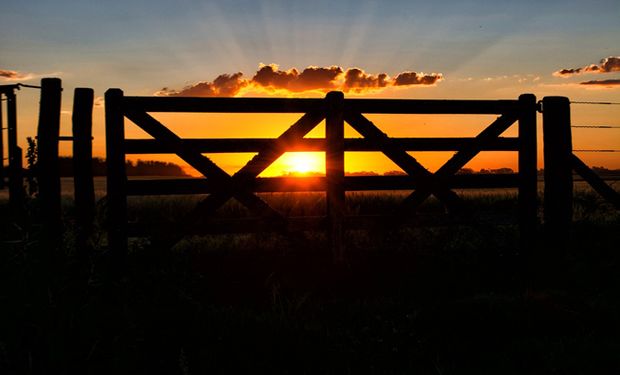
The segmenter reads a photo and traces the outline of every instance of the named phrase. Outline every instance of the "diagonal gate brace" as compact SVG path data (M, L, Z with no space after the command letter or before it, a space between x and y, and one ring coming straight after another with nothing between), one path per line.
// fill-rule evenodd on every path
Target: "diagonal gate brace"
M456 193L447 188L430 172L425 168L412 156L407 153L405 149L401 148L391 141L391 139L362 114L348 111L345 111L345 120L357 131L366 138L376 143L384 154L411 176L421 181L421 186L426 185L428 189L444 203L448 209L457 212L462 210L463 203Z
M441 167L433 175L441 179L453 175L457 172L478 154L483 148L486 143L498 137L518 119L514 116L504 115L498 118L480 133L468 147L460 150L456 153ZM403 204L410 209L414 209L417 207L432 194L431 190L423 186L412 193L404 200Z
M208 216L214 212L231 198L234 197L247 207L261 216L274 220L284 227L286 222L284 217L251 191L251 186L257 176L284 153L289 145L302 138L324 119L323 112L310 112L303 116L278 138L265 147L242 168L232 176L227 173L200 152L182 143L183 140L147 113L140 111L127 111L126 116L153 137L170 148L182 159L201 173L206 177L213 179L216 191L197 204L178 227L184 231L176 231L178 234L176 238L166 244L171 246L182 238L183 234L193 227L200 217Z

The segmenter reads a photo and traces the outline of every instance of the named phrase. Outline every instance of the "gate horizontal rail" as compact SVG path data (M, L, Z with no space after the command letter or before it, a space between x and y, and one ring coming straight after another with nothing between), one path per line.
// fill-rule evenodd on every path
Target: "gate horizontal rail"
M273 143L276 139L256 138L214 138L210 139L182 139L182 145L206 153L241 153L246 152L251 153L258 152ZM458 151L470 147L476 142L474 138L394 138L390 141L395 146L410 151ZM174 149L161 142L151 139L126 139L125 144L125 154L159 154L174 153ZM287 148L287 152L300 152L325 151L326 143L325 139L315 138L307 138L296 141ZM519 151L519 139L512 137L501 137L487 142L481 147L481 151ZM345 151L355 151L378 152L383 151L375 143L363 138L345 138L344 143Z
M205 113L302 113L325 108L325 99L269 98L217 98L179 97L147 97L125 96L123 107L133 109L141 109L147 112L182 112ZM430 100L408 99L344 99L344 109L369 114L503 114L519 111L521 107L518 100Z

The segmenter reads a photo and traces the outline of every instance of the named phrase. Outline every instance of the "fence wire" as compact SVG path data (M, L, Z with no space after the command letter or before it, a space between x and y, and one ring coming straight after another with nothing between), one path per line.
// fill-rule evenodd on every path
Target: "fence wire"
M30 85L28 84L18 83L17 86L19 87L32 88L37 89L41 89L41 86Z
M612 125L572 125L571 128L576 128L599 129L620 129L620 126ZM620 105L620 102L614 102L592 101L570 101L571 104L597 105ZM573 152L584 152L607 153L613 153L620 152L620 150L610 149L574 149Z
M612 102L592 101L570 101L571 104L577 104L596 105L620 105L620 102Z
M594 152L609 153L620 152L620 150L606 149L574 149L573 152Z

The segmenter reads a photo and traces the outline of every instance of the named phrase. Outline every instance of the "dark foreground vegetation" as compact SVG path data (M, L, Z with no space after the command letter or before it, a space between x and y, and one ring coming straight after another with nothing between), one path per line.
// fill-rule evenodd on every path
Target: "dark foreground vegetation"
M620 253L620 215L591 193L581 193L576 196L575 224L565 238L544 239L541 228L528 265L519 249L519 235L515 225L496 219L498 212L511 216L517 206L513 196L469 197L471 204L488 212L473 223L423 227L405 226L347 233L348 264L334 266L324 234L308 232L287 236L268 233L188 237L167 253L144 239L133 239L123 270L117 274L105 242L100 221L92 239L92 255L82 258L73 237L75 223L67 218L61 246L42 238L44 230L36 225L37 201L29 201L30 216L18 226L8 222L6 205L2 206L0 237L0 374L44 373L75 374L195 374L218 373L323 374L608 374L620 372ZM130 202L130 218L134 220L173 221L191 206L191 201L141 198ZM314 214L323 198L309 194L302 199L270 197L287 214ZM395 196L355 196L348 199L349 211L370 214L396 203ZM219 212L223 216L246 216L241 207L230 203ZM426 214L440 211L438 204L430 202L422 208ZM65 217L71 218L73 208L67 203ZM99 204L99 214L102 218L106 204Z

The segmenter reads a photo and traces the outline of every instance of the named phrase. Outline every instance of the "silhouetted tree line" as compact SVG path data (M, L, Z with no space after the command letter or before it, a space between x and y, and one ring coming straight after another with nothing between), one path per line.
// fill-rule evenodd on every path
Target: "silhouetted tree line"
M136 162L126 161L126 174L132 176L188 176L179 165L168 162L139 160ZM70 157L60 157L59 160L61 177L69 177L73 176L73 159ZM106 168L105 159L99 158L93 158L93 176L106 176Z
M483 168L478 171L474 171L473 169L469 168L463 168L456 173L459 174L513 174L514 170L513 169L504 167L504 168L491 169L487 169Z
M148 161L140 160L136 162L126 161L126 173L130 176L190 176L184 172L181 166L173 163L147 160ZM38 146L35 138L27 137L28 146L26 156L28 168L23 170L28 181L28 185L32 191L30 194L37 191L36 170L38 159ZM60 177L70 177L74 176L73 157L59 156L59 163ZM92 159L93 176L106 176L106 166L105 159L96 157Z
M513 169L509 168L485 169L484 168L477 171L470 168L463 168L456 173L458 174L510 174L515 173ZM350 176L399 176L408 175L404 171L398 170L390 170L392 171L387 171L382 174L372 171L345 171L345 175ZM296 172L287 172L282 175L289 177L302 176L324 176L324 173L316 172L306 172L302 173ZM543 170L540 171L541 175Z

